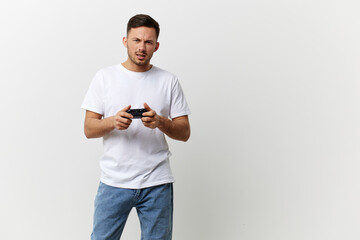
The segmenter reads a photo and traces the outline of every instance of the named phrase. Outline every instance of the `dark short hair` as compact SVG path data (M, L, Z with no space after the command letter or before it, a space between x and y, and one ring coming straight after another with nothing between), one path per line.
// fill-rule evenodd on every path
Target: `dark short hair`
M148 27L153 28L155 29L157 38L159 37L160 30L158 22L148 15L144 14L138 14L134 16L128 21L127 28L127 35L131 29L131 28L144 27Z

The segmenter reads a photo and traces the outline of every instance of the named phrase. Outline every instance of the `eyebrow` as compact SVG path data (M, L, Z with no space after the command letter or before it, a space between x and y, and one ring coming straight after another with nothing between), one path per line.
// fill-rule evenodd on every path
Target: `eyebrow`
M149 42L154 43L154 41L150 39L148 40L144 40L145 42ZM137 37L133 37L132 40L141 40L141 39Z

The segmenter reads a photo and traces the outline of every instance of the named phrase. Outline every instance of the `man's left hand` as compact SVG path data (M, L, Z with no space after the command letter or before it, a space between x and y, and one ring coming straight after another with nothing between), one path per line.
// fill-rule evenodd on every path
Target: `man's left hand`
M159 125L159 117L155 111L149 107L147 103L144 103L144 106L147 111L148 112L143 113L142 118L141 117L142 122L146 127L154 129L158 127Z

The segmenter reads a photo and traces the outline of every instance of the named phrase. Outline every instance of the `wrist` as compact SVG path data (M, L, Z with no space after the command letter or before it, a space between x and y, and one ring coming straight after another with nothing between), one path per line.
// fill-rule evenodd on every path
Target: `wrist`
M157 115L158 119L157 128L159 128L161 131L166 132L167 132L168 129L171 128L171 123L172 123L170 119L164 117L159 115Z
M154 127L159 128L160 128L160 127L163 123L163 117L157 114L156 113L155 119L156 117L156 126Z
M113 116L103 119L105 122L106 128L110 131L114 129L115 129L115 116Z

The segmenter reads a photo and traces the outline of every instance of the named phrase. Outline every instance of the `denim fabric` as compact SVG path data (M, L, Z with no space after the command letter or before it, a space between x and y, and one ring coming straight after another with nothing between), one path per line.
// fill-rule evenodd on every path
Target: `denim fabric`
M95 201L95 207L93 231L91 235L91 240L119 240L124 228L127 218L132 208L135 207L140 221L141 229L141 240L172 240L173 204L173 187L172 183L152 187L141 189L127 189L112 187L100 182L98 192Z

